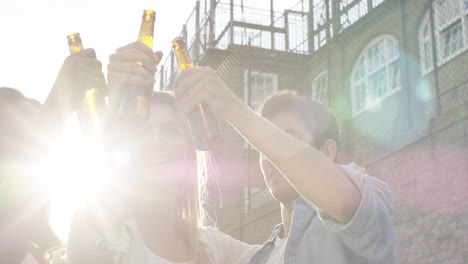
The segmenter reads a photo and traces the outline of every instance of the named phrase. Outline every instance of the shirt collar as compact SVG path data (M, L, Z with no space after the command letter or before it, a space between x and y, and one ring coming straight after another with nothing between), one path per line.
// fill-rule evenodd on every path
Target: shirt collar
M305 206L312 210L316 211L316 207L310 202L304 198L302 197L299 198L293 201L293 206L295 210L300 207L303 206Z
M301 197L293 201L294 212L297 212L297 210L303 211L307 211L311 213L310 216L314 215L316 211L316 207L310 202L304 198L302 197ZM268 240L269 241L273 242L275 241L277 237L282 237L284 234L284 226L281 222L280 224L276 225L273 231ZM294 218L293 216L293 220L294 222Z

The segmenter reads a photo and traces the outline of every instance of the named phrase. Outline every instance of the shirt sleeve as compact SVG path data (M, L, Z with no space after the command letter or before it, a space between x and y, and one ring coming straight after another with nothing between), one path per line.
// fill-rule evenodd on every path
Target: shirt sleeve
M396 263L395 242L395 234L392 220L393 208L393 204L391 192L387 184L377 178L364 175L350 166L340 165L340 167L352 182L354 183L361 193L361 200L359 206L352 219L346 224L340 223L329 216L323 211L317 209L320 218L327 229L333 232L337 232L346 246L358 255L376 263Z
M250 259L261 247L261 245L251 245L243 242L223 233L217 229L211 227L207 227L201 229L200 239L204 247L205 257L208 258L209 263L232 264L244 264L248 263Z
M84 212L81 211L74 215L67 244L67 256L68 260L71 264L84 263L94 264L103 263L118 263L125 258L126 254L129 250L129 235L124 225L119 232L111 233L99 233L90 226Z

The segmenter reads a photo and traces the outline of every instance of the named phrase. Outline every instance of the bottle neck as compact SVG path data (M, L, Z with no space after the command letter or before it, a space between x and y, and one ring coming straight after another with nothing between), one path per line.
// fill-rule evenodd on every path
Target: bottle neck
M178 64L179 72L187 68L191 68L195 66L194 65L190 57L186 48L184 47L179 47L175 49L175 53Z
M76 40L74 41L69 43L69 46L70 54L73 54L78 52L82 50L83 48L81 41L76 41Z
M150 48L152 49L153 47L153 37L154 25L154 21L143 21L141 25L140 31L139 35L138 40L146 45Z

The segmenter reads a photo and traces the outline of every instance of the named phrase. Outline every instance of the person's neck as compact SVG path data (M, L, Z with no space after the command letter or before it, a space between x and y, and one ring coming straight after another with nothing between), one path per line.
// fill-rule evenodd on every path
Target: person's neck
M289 234L292 223L293 213L294 211L293 202L289 202L291 203L281 203L281 212L282 222L284 229L284 233L282 238L287 238Z
M178 262L185 262L190 260L190 254L187 241L188 241L188 237L184 235L189 233L184 231L185 226L180 226L181 222L178 219L175 204L171 205L148 201L139 203L134 214L135 221L139 232L141 235L147 248L160 257L169 261Z

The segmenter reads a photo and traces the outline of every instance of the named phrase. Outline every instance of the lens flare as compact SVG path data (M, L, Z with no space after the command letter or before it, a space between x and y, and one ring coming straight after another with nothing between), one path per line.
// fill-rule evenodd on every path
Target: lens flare
M67 123L61 143L54 152L50 153L45 159L40 170L42 178L46 179L47 185L48 195L51 201L51 208L49 222L59 238L63 242L67 241L69 227L72 217L76 210L83 206L86 200L91 196L95 194L99 187L104 183L105 177L103 162L103 155L97 150L95 146L87 144L80 139L76 122L76 117Z

